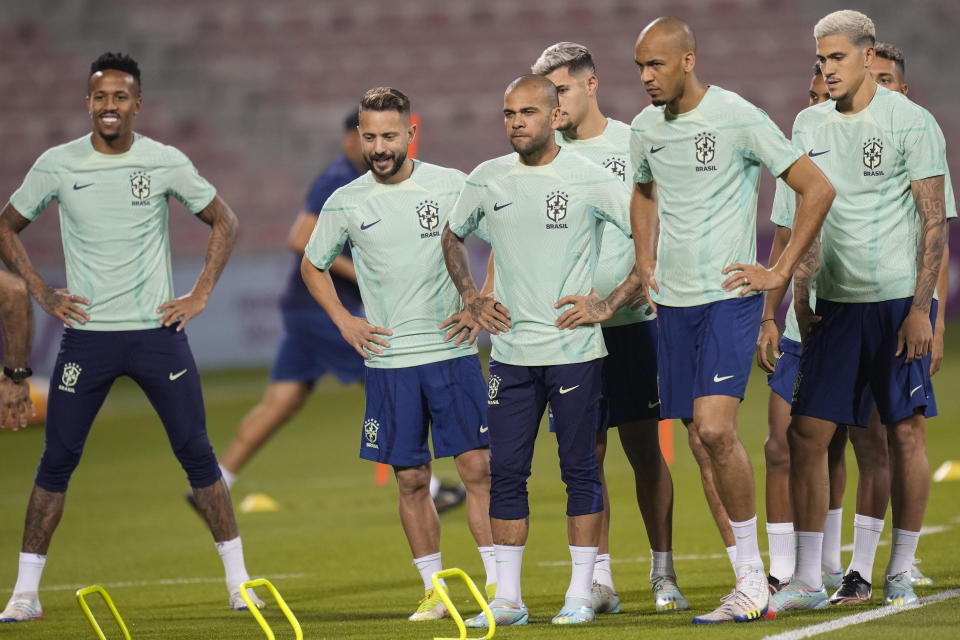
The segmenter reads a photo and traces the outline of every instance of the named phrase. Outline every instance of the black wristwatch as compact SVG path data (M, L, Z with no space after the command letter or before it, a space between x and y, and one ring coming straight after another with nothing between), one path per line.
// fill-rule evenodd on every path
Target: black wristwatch
M20 367L12 369L5 366L3 368L3 374L15 383L21 383L33 374L32 370L28 367Z

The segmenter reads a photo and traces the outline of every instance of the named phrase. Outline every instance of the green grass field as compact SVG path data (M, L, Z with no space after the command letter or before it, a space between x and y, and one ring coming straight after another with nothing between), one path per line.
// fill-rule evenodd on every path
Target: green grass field
M251 615L228 610L221 564L207 529L183 500L188 486L152 409L132 381L117 382L92 431L81 466L73 477L64 517L51 547L41 589L45 618L42 622L0 626L0 638L94 638L74 598L75 589L98 582L109 590L136 639L263 638ZM251 492L264 491L281 504L279 512L238 514L250 574L271 578L301 621L306 639L426 638L457 636L453 621L412 624L405 621L423 592L396 515L395 485L376 487L373 466L357 458L363 392L324 380L301 413L246 467L233 491L235 505ZM733 584L732 572L702 495L696 465L676 427L674 546L679 583L691 602L691 611L656 615L647 581L650 551L634 500L632 474L614 436L606 466L613 506L612 547L615 580L626 612L577 628L553 628L548 621L561 605L569 574L563 494L553 437L542 428L531 481L531 533L524 559L524 598L532 613L529 627L497 629L497 638L675 638L693 636L757 638L877 608L878 589L871 606L787 615L776 621L696 629L689 623L694 614L712 609ZM16 433L0 432L0 595L5 601L15 581L25 505L44 440L41 428ZM960 481L933 484L925 523L936 530L921 539L922 570L936 581L921 596L960 587L960 561L956 553L960 523ZM265 370L203 373L210 434L216 450L223 450L245 412L259 399L265 380ZM932 470L948 459L960 459L960 395L952 394L960 385L960 325L949 329L946 365L935 379L941 416L930 424L927 437ZM960 617L960 598L833 632L848 638L954 636ZM763 376L756 369L741 414L740 433L754 463L756 477L762 480L767 390ZM463 568L482 584L482 566L460 508L443 515L444 566ZM848 452L849 483L845 504L844 543L851 543L856 474L852 452ZM280 639L294 637L274 605L265 612ZM90 599L108 637L121 637L96 596ZM879 579L889 553L889 519L877 555L875 575ZM435 465L441 477L452 480L456 476L451 460ZM472 615L465 589L453 588L456 602ZM757 485L762 533L762 482Z

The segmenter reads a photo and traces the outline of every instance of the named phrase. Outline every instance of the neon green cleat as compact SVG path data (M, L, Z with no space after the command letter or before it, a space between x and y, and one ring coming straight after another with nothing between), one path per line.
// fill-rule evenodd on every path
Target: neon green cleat
M433 587L425 592L425 596L419 603L418 609L408 617L409 621L439 620L447 616L448 611L439 594Z

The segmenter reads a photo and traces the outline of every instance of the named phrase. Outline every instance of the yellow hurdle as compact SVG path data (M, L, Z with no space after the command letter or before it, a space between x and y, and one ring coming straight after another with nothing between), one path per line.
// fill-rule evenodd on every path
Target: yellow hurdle
M450 568L432 574L432 582L435 589L443 601L459 630L459 638L443 638L437 637L433 640L467 640L467 631L462 617L450 598L440 580L444 578L455 577L461 578L467 586L475 599L480 605L482 610L488 621L488 631L482 640L490 640L494 635L496 626L494 617L485 599L469 576L459 568ZM479 636L476 640L480 640Z
M248 608L264 632L268 640L276 640L273 631L259 610L253 603L246 589L263 586L267 588L292 627L295 633L296 640L303 640L303 632L297 619L280 594L269 580L262 578L258 578L240 584L240 593Z
M131 640L131 636L125 624L111 598L105 589L98 585L93 585L77 590L76 595L80 607L97 636L101 640L107 639L85 600L85 596L94 593L98 593L102 597L121 631L125 640Z

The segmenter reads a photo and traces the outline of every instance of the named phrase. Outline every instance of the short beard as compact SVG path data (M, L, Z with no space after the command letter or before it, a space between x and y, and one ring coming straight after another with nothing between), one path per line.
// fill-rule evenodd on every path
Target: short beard
M651 104L654 106L659 107L663 106L667 104L667 101L663 100L651 100Z
M516 152L521 156L526 158L537 154L542 151L549 144L551 135L553 137L553 131L551 128L549 136L545 136L541 139L531 141L527 148L522 151L515 145L511 138L511 144Z
M374 169L373 160L373 156L364 156L364 159L370 169L374 174L383 179L389 179L398 173L407 158L407 152L405 151L394 156L394 164L391 170L384 174L379 172Z

